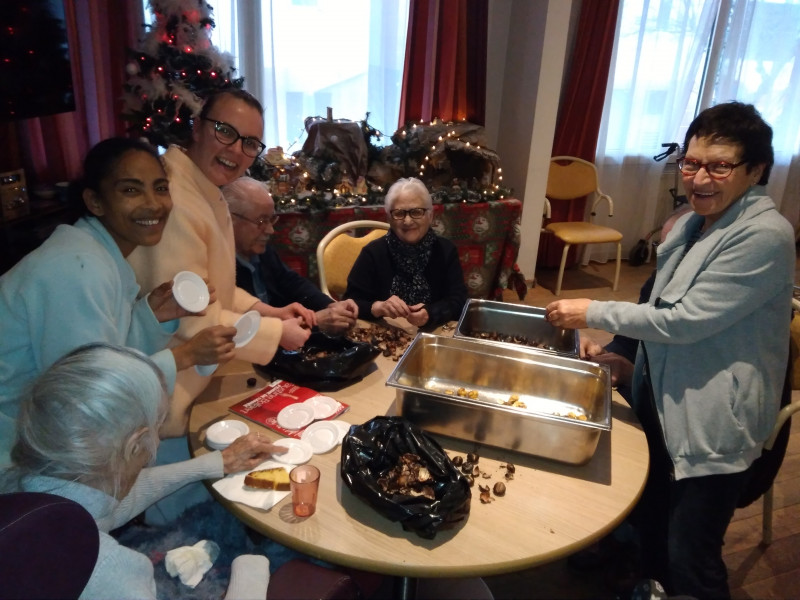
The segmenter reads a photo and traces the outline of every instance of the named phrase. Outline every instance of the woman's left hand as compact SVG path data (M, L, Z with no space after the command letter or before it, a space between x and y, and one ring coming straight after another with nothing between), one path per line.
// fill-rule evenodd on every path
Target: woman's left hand
M546 317L548 322L555 326L571 329L580 329L588 327L586 320L586 313L591 300L589 299L571 299L569 300L560 300L552 302L546 306Z
M273 444L258 433L252 432L234 440L229 446L222 451L224 474L235 473L251 469L268 459L274 454L281 454L287 451L286 447Z
M179 305L175 299L172 289L174 283L170 280L153 289L147 297L147 301L158 322L164 322L183 317L190 316L201 316L206 314L205 310L195 313L188 311ZM209 304L216 302L215 288L204 279L207 285L209 293Z

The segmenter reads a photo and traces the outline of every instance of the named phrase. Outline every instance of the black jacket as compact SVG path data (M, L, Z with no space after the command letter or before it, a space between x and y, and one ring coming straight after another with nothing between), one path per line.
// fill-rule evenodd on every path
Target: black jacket
M467 291L457 249L453 243L438 235L424 274L431 291L431 302L426 305L429 318L426 328L433 328L448 321L458 319L467 300ZM348 284L343 298L352 298L358 305L360 318L372 319L371 308L374 301L384 301L390 297L390 291L394 272L386 238L382 237L370 243L363 248L348 276Z
M267 290L268 298L260 298L270 305L277 308L296 302L315 312L323 309L333 302L332 298L322 293L319 288L310 281L288 267L280 258L275 250L268 246L266 251L260 255L259 269ZM236 282L237 286L257 296L253 282L253 276L249 269L241 264L237 258L236 267Z

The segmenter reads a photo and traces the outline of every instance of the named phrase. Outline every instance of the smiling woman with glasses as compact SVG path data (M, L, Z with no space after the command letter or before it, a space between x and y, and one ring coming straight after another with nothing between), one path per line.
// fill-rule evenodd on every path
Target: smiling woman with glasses
M633 379L633 406L651 445L650 470L645 490L637 506L639 535L645 576L657 576L671 597L730 598L727 570L722 554L724 535L736 508L744 507L764 492L752 494L759 481L771 482L770 461L783 459L777 446L762 454L782 403L791 401L791 391L785 382L789 359L790 329L796 258L794 230L765 191L773 161L772 130L753 106L732 101L703 110L690 125L684 139L684 157L678 161L691 211L679 219L657 250L657 269L649 302L638 304L580 299L555 301L546 307L548 322L566 328L589 327L640 338Z
M176 336L181 340L189 336L201 325L234 324L246 311L255 310L262 316L257 333L250 343L234 350L235 357L249 363L264 364L272 360L279 346L293 351L302 346L311 334L295 319L270 318L266 305L257 298L236 286L234 257L236 253L233 226L242 220L242 215L232 216L220 188L240 178L265 147L261 141L264 133L263 108L257 99L243 89L229 88L211 94L194 120L191 139L185 148L172 145L163 156L174 205L173 212L167 222L161 243L142 252L134 251L129 258L144 292L148 292L157 282L172 279L177 272L187 270L203 275L216 289L217 301L209 305L202 315L182 320ZM173 405L181 408L165 425L165 436L176 437L185 435L189 410L194 400L211 380L190 368L177 376ZM271 221L259 213L246 215L265 233ZM186 440L174 440L182 445L181 452L186 453Z
M344 297L354 299L359 308L358 314L364 318L403 317L416 326L434 327L449 320L457 319L467 298L467 292L457 251L451 241L440 237L431 229L433 214L431 197L423 182L415 178L399 179L389 189L385 198L385 208L390 224L390 231L386 236L372 242L363 248L350 273Z

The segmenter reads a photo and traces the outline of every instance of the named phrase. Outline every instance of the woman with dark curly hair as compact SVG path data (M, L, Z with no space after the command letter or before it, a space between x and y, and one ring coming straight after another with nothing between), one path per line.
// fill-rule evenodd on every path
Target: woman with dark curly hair
M725 531L777 417L788 359L795 261L794 231L764 191L773 162L772 130L753 106L731 101L703 110L687 129L682 157L677 162L692 211L679 219L666 241L658 246L656 279L648 303L600 302L587 299L560 300L547 305L548 320L558 326L574 328L593 327L641 340L634 370L633 405L647 435L651 454L651 466L646 489L637 511L647 575L663 582L668 592L703 598L729 598L726 566L721 555Z

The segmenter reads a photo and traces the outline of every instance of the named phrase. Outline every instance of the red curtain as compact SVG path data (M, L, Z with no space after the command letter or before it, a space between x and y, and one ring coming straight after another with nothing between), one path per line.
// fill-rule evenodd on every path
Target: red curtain
M619 0L583 0L566 90L560 104L553 146L552 155L570 155L594 162L614 42ZM560 264L563 244L549 235L541 235L537 264L544 267L556 267ZM553 204L551 221L557 222L584 220L586 198L566 203ZM577 249L572 247L568 256L568 266L576 263Z
M114 135L123 135L127 129L120 117L122 88L126 76L127 48L136 46L142 34L142 5L140 0L64 0L67 32L69 45L76 110L71 112L5 123L2 133L17 145L5 149L0 159L11 168L24 168L28 184L39 182L48 183L72 179L79 175L83 156L90 147L101 140Z
M399 127L410 121L431 121L435 116L446 121L464 120L480 125L485 124L485 100L488 20L488 0L411 0L404 71L400 106Z

